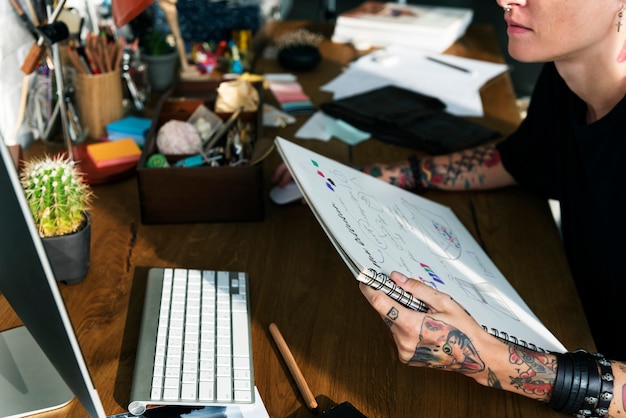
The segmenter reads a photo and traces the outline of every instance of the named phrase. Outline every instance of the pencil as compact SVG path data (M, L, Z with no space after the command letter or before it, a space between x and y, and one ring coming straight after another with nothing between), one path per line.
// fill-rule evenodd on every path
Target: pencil
M428 60L445 66L465 73L472 74L472 70L450 63L430 56L426 56L427 61Z
M318 404L295 360L292 354L276 324L272 323L269 326L269 330L282 356L302 395L308 408L312 410L315 414L317 412Z
M68 47L68 56L75 69L81 73L86 75L91 73L89 70L81 60L77 52L73 47L69 46Z

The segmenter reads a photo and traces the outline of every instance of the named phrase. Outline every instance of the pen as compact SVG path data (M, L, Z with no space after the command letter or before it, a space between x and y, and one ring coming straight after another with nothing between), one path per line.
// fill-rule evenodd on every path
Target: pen
M276 324L272 323L269 326L269 330L283 358L295 381L308 407L315 413L317 412L318 403L317 402L298 366L292 354Z
M426 56L427 61L428 60L448 67L465 73L472 74L472 70L441 60L430 56Z

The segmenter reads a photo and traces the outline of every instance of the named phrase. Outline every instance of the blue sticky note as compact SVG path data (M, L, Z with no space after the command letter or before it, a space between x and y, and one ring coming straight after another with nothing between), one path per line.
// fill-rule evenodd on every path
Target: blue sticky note
M363 131L353 126L342 120L326 116L326 130L333 136L350 145L355 145L368 139L372 136L370 133Z

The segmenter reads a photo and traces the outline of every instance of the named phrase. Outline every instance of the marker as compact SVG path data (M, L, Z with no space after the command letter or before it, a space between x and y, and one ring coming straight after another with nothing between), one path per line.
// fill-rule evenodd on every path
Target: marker
M444 61L438 59L433 57L427 56L426 55L426 59L433 62L449 67L449 68L469 74L473 74L473 71L469 69Z

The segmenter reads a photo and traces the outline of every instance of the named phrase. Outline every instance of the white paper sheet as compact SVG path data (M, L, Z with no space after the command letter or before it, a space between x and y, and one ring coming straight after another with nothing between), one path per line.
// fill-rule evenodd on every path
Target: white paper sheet
M335 100L387 85L393 85L438 98L446 104L446 111L457 116L483 116L482 103L479 90L485 83L508 69L507 65L449 55L429 53L396 45L392 45L386 48L364 56L354 62L340 75L320 88L324 91L332 92ZM468 70L464 71L429 60L428 56Z

